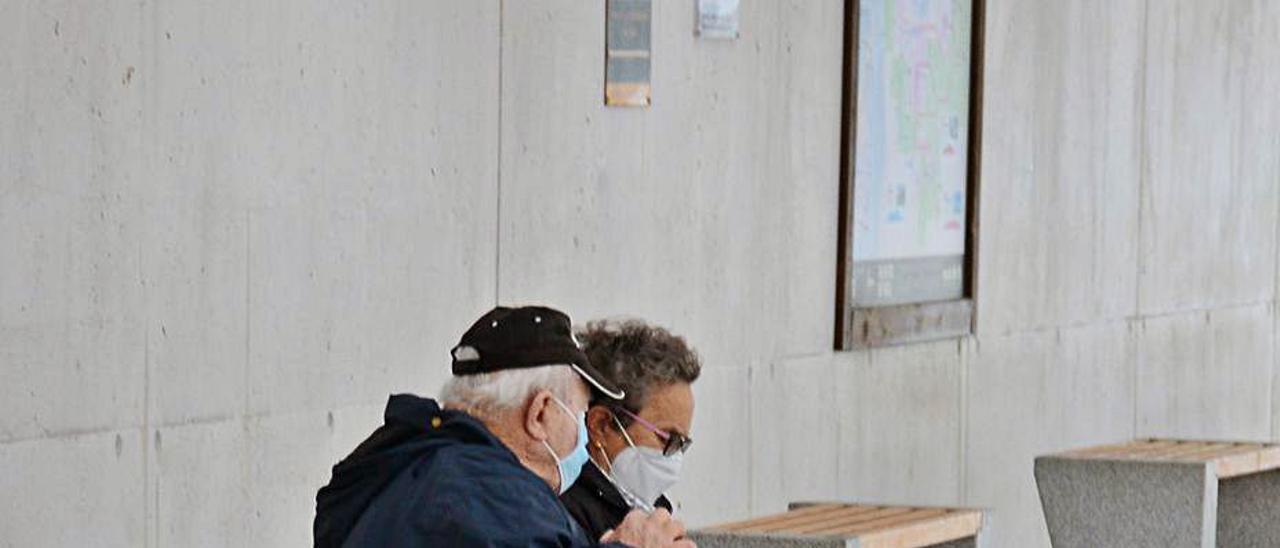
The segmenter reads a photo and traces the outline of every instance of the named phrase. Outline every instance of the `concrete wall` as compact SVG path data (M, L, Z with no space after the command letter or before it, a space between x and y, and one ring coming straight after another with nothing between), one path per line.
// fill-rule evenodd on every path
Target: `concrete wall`
M496 2L105 2L3 1L0 14L0 305L0 546L289 546L309 540L315 489L328 479L328 467L367 433L391 390L433 390L447 373L442 364L464 321L495 302L500 9Z
M334 463L375 425L389 391L433 393L447 373L446 351L471 319L494 303L550 302L582 319L619 313L647 317L689 336L704 356L692 453L677 497L693 525L779 510L794 499L835 498L976 505L993 508L995 546L1047 545L1031 472L1032 456L1067 447L1149 434L1280 440L1280 368L1276 368L1280 136L1280 5L1266 0L1025 2L989 0L976 331L966 339L850 353L831 353L835 265L842 0L743 2L741 40L709 43L692 38L692 0L654 3L654 105L645 111L602 107L602 2L245 2L215 7L188 1L103 4L47 0L0 2L0 310L0 545L216 546L308 543L314 493Z

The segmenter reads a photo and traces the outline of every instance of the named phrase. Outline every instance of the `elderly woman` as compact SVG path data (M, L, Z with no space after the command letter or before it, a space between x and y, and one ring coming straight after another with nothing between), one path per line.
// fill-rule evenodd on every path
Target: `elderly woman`
M619 525L630 510L671 509L671 503L663 494L679 480L683 455L691 445L690 430L694 406L691 385L700 375L699 358L683 339L662 328L636 320L592 322L576 334L590 363L608 381L626 394L619 402L594 389L586 418L590 461L585 464L577 481L561 498L565 506L592 538L597 538Z

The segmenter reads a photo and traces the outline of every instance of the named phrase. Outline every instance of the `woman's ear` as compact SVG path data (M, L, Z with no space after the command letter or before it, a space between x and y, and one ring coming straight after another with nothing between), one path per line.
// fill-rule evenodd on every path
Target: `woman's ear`
M611 412L606 406L600 405L593 405L588 410L586 418L586 423L590 438L594 441L598 441L603 442L605 434L610 431L612 424L612 416Z
M543 441L548 439L550 434L550 413L557 410L551 408L556 405L550 392L546 390L541 390L531 397L524 411L524 427L528 435L536 441Z

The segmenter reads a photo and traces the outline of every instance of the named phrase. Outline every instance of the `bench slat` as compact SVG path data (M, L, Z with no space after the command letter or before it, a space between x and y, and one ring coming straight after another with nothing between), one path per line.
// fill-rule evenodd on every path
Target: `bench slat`
M833 539L856 540L858 546L877 548L901 548L909 546L923 546L976 537L980 528L982 513L976 510L951 508L820 503L779 514L712 526L699 532L721 538L764 536L775 536L781 541L808 539Z
M764 523L752 524L735 530L741 532L771 532L791 530L800 527L833 519L838 519L850 511L850 507L838 506L826 512L821 512Z
M1260 470L1264 471L1276 469L1280 469L1280 447L1273 447L1266 447L1260 454Z
M1209 459L1203 457L1203 455L1209 455L1226 450L1230 450L1233 445L1228 443L1197 443L1193 444L1184 444L1178 447L1164 451L1155 452L1137 460L1148 460L1155 461L1188 459L1192 461L1196 461L1207 462Z
M1163 442L1152 440L1141 440L1119 444L1110 444L1070 450L1063 452L1058 456L1073 458L1086 458L1134 450L1138 450L1143 447L1154 444L1166 444L1177 443L1167 441Z
M1208 462L1216 460L1220 458L1247 453L1254 453L1259 451L1264 448L1259 444L1215 444L1207 448L1198 452L1178 455L1169 459L1182 462Z
M925 521L932 518L936 518L946 514L947 509L915 509L903 514L892 516L835 529L824 532L828 535L839 535L843 536L856 535L860 538L862 534L893 529L898 526Z
M900 548L906 546L929 546L957 539L974 537L981 526L981 516L980 512L964 511L955 511L947 514L940 519L925 521L889 530L869 533L859 537L859 547L864 548Z
M727 531L732 531L759 525L765 525L798 517L820 513L839 511L846 507L836 504L817 504L797 510L761 517L718 525L708 528L708 530Z
M1280 460L1277 460L1277 455L1280 455L1280 447L1258 447L1246 452L1243 451L1237 454L1231 454L1220 456L1214 459L1217 475L1221 478L1229 478L1272 470L1280 467Z
M1280 469L1280 445L1245 442L1224 442L1189 440L1143 439L1124 444L1110 444L1065 451L1054 456L1064 458L1095 460L1117 460L1151 462L1208 463L1213 466L1219 478L1227 478L1276 469Z
M800 527L790 528L784 532L791 534L813 534L820 531L850 526L907 513L914 509L907 507L886 507L876 509L870 512L862 512L841 518L812 523Z
M1146 458L1149 455L1157 454L1169 451L1174 451L1185 450L1188 444L1174 440L1160 440L1142 444L1140 445L1136 444L1127 448L1109 454L1099 455L1100 457L1111 458L1138 459Z

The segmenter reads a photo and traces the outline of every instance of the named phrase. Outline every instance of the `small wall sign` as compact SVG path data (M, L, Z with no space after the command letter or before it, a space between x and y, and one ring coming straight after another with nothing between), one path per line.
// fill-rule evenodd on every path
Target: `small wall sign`
M651 0L606 0L606 31L605 104L611 106L645 107L650 104L650 79L651 25L652 11Z
M697 0L697 18L696 35L702 38L732 40L739 37L739 0Z

